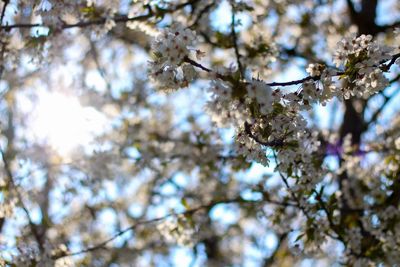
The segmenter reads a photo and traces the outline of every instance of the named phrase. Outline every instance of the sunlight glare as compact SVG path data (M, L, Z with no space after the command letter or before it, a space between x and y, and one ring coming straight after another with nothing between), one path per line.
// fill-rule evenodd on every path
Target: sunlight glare
M34 112L31 127L36 139L45 142L52 147L61 155L69 155L73 150L79 146L87 146L94 140L95 136L101 134L104 130L106 126L107 120L106 116L92 107L82 107L76 97L69 96L58 93L51 93L47 92L39 95L39 99Z

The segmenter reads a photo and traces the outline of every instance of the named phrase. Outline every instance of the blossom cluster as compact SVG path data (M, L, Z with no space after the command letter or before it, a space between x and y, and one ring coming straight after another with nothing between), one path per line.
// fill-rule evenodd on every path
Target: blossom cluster
M149 75L156 81L158 86L160 89L171 90L188 86L189 83L194 80L197 74L193 66L184 62L186 57L188 57L194 49L193 48L196 44L196 36L194 32L189 29L185 28L182 25L176 24L163 30L154 40L152 47L154 57L150 64Z
M178 245L185 246L192 246L193 244L195 232L193 227L188 219L183 215L179 215L174 218L170 220L165 220L158 225L157 228L167 242L177 243Z
M344 98L347 99L353 96L362 97L366 98L383 89L388 85L388 81L379 65L380 62L390 59L393 49L374 41L372 35L362 35L358 37L353 36L342 39L339 43L334 58L334 62L337 67L345 67L343 78L344 84L342 89Z
M13 216L14 210L18 202L18 199L13 192L2 192L2 199L0 203L0 219L3 218L9 218ZM0 179L0 189L2 185L1 182L2 182Z
M372 261L381 266L396 266L400 261L400 214L399 210L400 126L375 132L376 124L389 118L399 76L399 30L391 31L398 23L390 25L376 17L382 24L370 28L377 41L367 35L347 37L338 42L346 32L369 32L364 23L376 18L366 16L367 1L348 1L340 6L334 1L253 0L243 1L202 0L44 0L22 1L0 1L0 33L1 110L0 117L4 180L0 177L0 266L110 266L135 266L162 265L176 260L175 245L193 246L193 263L209 266L242 266L249 262L276 265L288 259L294 266L306 257L320 257L330 266L339 261L351 266L370 266ZM110 128L66 158L49 144L38 142L30 128L30 110L35 108L37 86L44 89L74 91L98 111L110 115ZM318 118L325 119L327 110L315 108L336 99L346 103L331 103L328 108L344 107L331 115L333 126L325 130ZM175 90L194 84L196 90L182 90L178 95L157 95L148 83L148 78L155 82L156 89ZM265 258L265 240L272 234L276 236L276 245L269 254L276 257ZM287 77L295 66L304 67L305 77L297 80ZM359 16L343 19L352 2ZM150 59L149 70L145 73L138 53ZM180 215L172 212L180 200L187 211ZM216 21L216 17L227 12L229 21ZM206 98L205 111L211 116L202 116L203 92ZM354 139L347 132L364 131ZM280 77L289 81L263 82ZM397 46L394 51L382 44ZM165 217L154 217L161 211ZM334 63L327 57L334 54ZM344 115L342 121L337 120L338 115ZM254 163L275 168L263 168Z
M362 35L358 37L348 37L339 42L334 61L339 70L320 64L310 64L306 70L311 77L302 82L300 90L284 93L282 89L274 89L266 83L258 79L245 80L227 79L235 71L229 70L210 77L211 82L208 91L211 97L206 105L206 110L211 116L212 121L219 127L234 127L236 134L235 151L251 162L255 161L265 165L269 165L269 156L273 155L277 161L276 169L284 179L292 179L293 183L286 182L288 196L294 199L308 218L319 222L306 226L308 232L313 231L315 250L319 250L319 244L326 241L325 233L329 232L329 224L341 222L337 213L329 222L320 217L309 217L317 207L311 198L321 198L315 192L317 185L328 175L328 170L322 161L324 152L321 148L321 135L309 128L301 112L311 108L314 103L324 105L334 97L343 100L353 96L366 98L387 87L388 81L384 75L385 70L381 64L391 58L391 49L374 41L371 36ZM360 169L360 158L348 149L351 143L350 135L343 145L345 149L343 167L350 176L362 173ZM176 78L176 69L188 53L186 46L179 55L167 52L158 63L166 70L171 69L171 77ZM363 239L360 228L354 227L346 231L348 255L361 252L360 245ZM343 181L342 188L343 199L350 208L360 208L359 202L350 189L356 187L358 182L354 180ZM171 35L165 35L156 40L155 52L166 50L159 42L171 43ZM371 182L371 192L382 193L382 190L372 190L376 185ZM365 215L365 222L370 221L372 214ZM383 222L388 219L374 213L374 216L379 216ZM375 233L377 227L370 227ZM336 175L340 175L340 168ZM344 206L343 202L338 204Z
M41 266L48 267L52 266L59 267L70 267L75 266L71 258L67 257L62 258L55 260L54 257L58 253L63 253L67 252L67 247L64 245L60 245L57 247L55 247L46 240L41 248L31 244L25 243L18 247L20 254L12 260L18 266L24 267L35 266Z

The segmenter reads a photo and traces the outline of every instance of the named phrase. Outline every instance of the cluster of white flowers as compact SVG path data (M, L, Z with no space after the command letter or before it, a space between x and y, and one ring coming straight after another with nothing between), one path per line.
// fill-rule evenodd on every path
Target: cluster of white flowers
M22 244L18 246L18 249L20 254L12 260L16 266L27 267L35 266L52 267L52 266L59 267L71 267L75 265L70 257L66 257L59 259L53 259L57 252L66 252L68 248L64 245L60 245L56 248L52 245L46 240L43 245L42 251L35 243L35 245L29 244Z
M256 102L259 106L259 109L260 113L265 115L271 112L272 111L273 93L273 92L270 86L266 85L264 82L256 80L252 80L247 86L247 96L256 101Z
M238 127L244 124L244 123L249 117L249 113L245 104L242 102L233 99L232 94L233 90L229 84L218 79L210 83L208 90L211 94L211 99L207 103L205 109L211 116L212 121L219 127L227 127L232 126Z
M309 80L302 83L302 88L300 92L292 92L285 95L284 94L284 99L285 103L294 108L294 107L301 110L308 110L311 108L311 104L315 104L323 101L322 97L322 93L323 91L318 89L316 86L315 82Z
M312 80L305 81L302 86L301 94L290 94L285 97L293 103L302 104L304 109L310 104L319 102L323 105L334 96L338 97L340 100L349 98L355 96L363 98L367 98L372 95L387 87L388 81L384 74L385 70L379 64L391 58L392 48L380 44L372 39L371 35L362 35L358 37L353 36L344 38L337 44L337 48L334 57L334 62L338 68L343 68L343 71L338 72L323 65L319 64L309 64L305 71L312 77L317 77L321 85L321 88ZM333 81L333 77L340 75L338 81Z
M362 97L366 98L385 88L388 84L388 81L384 75L382 70L379 66L380 62L390 59L393 49L387 46L379 44L378 42L374 41L371 35L362 35L358 37L353 36L342 39L339 43L334 58L334 62L337 67L344 67L345 71L343 76L345 82L342 89L344 98L347 99L353 96Z
M13 214L14 208L15 208L18 201L17 197L13 194L9 192L7 194L3 193L2 195L2 199L0 203L0 218L9 218L13 216ZM0 188L1 186L1 180L0 182Z
M395 148L398 150L400 150L400 137L398 137L394 142Z
M382 45L375 41L373 41L373 37L370 35L362 35L358 37L352 36L343 39L338 43L336 52L334 56L334 62L337 67L345 66L349 63L352 64L357 63L361 64L360 67L365 66L372 66L377 64L381 61L390 59L390 53L392 49L386 46Z
M296 184L292 188L293 192L308 192L313 189L321 180L327 172L323 164L317 165L315 163L324 151L319 151L320 145L318 138L317 132L309 133L305 130L305 121L303 117L297 116L294 126L296 127L293 136L288 137L285 139L290 145L285 149L280 150L277 156L279 163L277 169L288 176L296 178ZM309 203L305 202L305 206Z
M40 16L43 24L50 27L54 29L62 29L64 22L72 21L76 22L80 15L79 12L78 6L84 2L81 0L67 2L69 1L47 0L42 0L39 5L38 4L35 11L35 15Z
M236 152L240 155L244 155L248 161L252 162L253 161L257 162L265 166L269 165L269 161L267 157L266 158L266 153L263 147L254 140L250 138L249 137L245 132L243 129L242 131L238 132L237 135L236 139L235 148Z
M245 157L249 161L268 165L268 147L275 148L273 154L277 161L276 168L282 176L290 180L287 195L294 198L300 208L306 213L312 213L316 209L315 200L311 200L318 185L327 175L328 171L323 162L325 151L321 151L320 137L317 132L310 130L301 111L310 109L312 104L325 104L334 97L345 100L352 96L368 97L386 87L388 82L384 74L385 70L381 63L391 58L391 49L372 40L372 36L346 37L339 43L334 62L342 71L319 64L310 64L306 70L310 76L302 82L301 89L295 92L282 93L281 89L274 90L266 83L258 79L249 81L224 78L233 76L233 71L221 72L217 75L210 75L211 82L208 90L211 96L206 105L206 111L211 115L212 121L220 127L234 127L236 134L234 146L236 153ZM177 69L185 67L182 63L190 51L189 46L193 43L183 43L180 54L172 53L167 49L174 45L174 32L169 30L156 42L154 47L158 60L152 62L153 72L169 88L181 87L182 79L177 79ZM372 206L363 199L364 193L356 189L362 184L370 189L370 197L376 199L383 198L384 189L379 186L379 180L363 181L356 179L347 179L341 184L342 190L336 195L339 202L344 200L349 208L368 209ZM356 154L351 144L351 136L346 136L341 151L344 162L338 172L331 175L340 175L344 170L349 177L355 177L361 173L367 175L361 167L362 156ZM346 232L348 253L360 253L362 239L361 228L353 227ZM325 241L326 235L330 228L327 218L318 217L319 227L314 227L317 244ZM378 239L385 238L384 245L391 239L375 225L364 226ZM179 232L177 226L173 225L162 227L175 240L185 239L185 233L175 236L170 233ZM383 222L392 220L393 216L372 214L365 215L365 221L371 222L373 215L378 217ZM340 213L336 213L332 219L340 224ZM400 147L400 141L392 140L396 148ZM310 193L304 197L304 192ZM338 203L340 208L344 203ZM311 246L317 250L318 246Z
M298 93L289 93L284 96L286 101L289 101L291 106L296 106L301 109L310 109L312 104L320 104L324 106L330 100L335 96L339 97L339 99L343 99L343 92L337 84L333 81L332 77L334 77L336 73L335 71L326 68L318 67L315 69L310 69L310 66L307 70L312 77L319 76L319 82L315 82L314 80L307 80L302 83L302 90Z
M157 84L160 89L176 89L188 86L189 83L195 78L197 74L193 66L187 63L184 63L184 59L189 56L194 49L193 47L196 45L196 36L193 31L178 24L174 24L174 25L163 30L153 41L152 46L154 57L150 64L150 70L149 68L150 75Z
M261 81L253 80L247 84L244 88L234 88L229 84L220 80L212 81L209 90L211 93L211 98L206 107L207 112L211 115L212 120L220 127L225 127L234 126L237 130L237 136L235 146L236 152L245 156L250 161L255 161L264 165L268 165L268 160L265 154L265 150L256 141L249 137L244 126L246 123L251 124L255 122L253 114L256 113L260 116L265 116L272 112L273 108L273 102L276 95L269 86ZM242 101L232 95L239 90L245 90L246 94L246 98Z
M309 64L306 70L307 74L308 72L311 77L313 77L320 76L325 68L325 66L321 64L315 64L311 63L313 64Z
M319 143L316 136L307 133L306 128L306 121L299 112L300 108L308 107L309 105L301 104L299 95L295 93L288 93L284 98L280 90L272 90L270 86L259 80L253 80L246 83L246 92L244 100L235 99L234 91L242 89L233 88L226 82L219 80L211 82L210 90L212 95L211 100L207 103L206 110L210 113L213 120L219 126L234 126L237 131L236 136L235 150L238 154L243 155L250 161L255 161L264 165L269 163L266 153L266 146L278 146L279 150L276 156L285 164L280 165L280 170L284 173L288 173L288 169L293 170L298 170L298 174L303 173L307 173L302 184L312 186L317 182L316 178L321 176L314 175L318 172L315 168L310 168L313 156L309 155L318 149ZM312 87L313 83L310 83L311 89L304 92L308 94L303 98L312 100ZM297 167L293 167L293 158L298 162ZM310 183L311 179L315 182Z
M380 62L389 58L391 49L385 46L379 45L373 41L371 36L363 36L346 38L339 43L335 58L337 66L345 66L345 71L341 78L345 80L344 85L340 86L334 83L332 79L336 74L321 64L310 64L306 71L313 77L320 76L321 90L314 80L305 81L300 92L289 93L284 95L278 90L273 91L266 83L255 79L247 83L244 99L236 96L238 88L233 88L231 84L217 79L211 83L210 90L213 95L206 108L218 126L233 126L238 130L236 147L238 153L245 155L248 159L267 164L265 152L261 145L281 140L292 145L278 151L279 167L281 172L303 178L304 182L298 183L301 190L303 185L310 189L316 184L323 171L313 168L313 157L310 153L317 152L319 145L317 137L306 132L306 123L299 111L303 109L309 109L311 104L318 103L324 104L334 96L346 99L354 95L366 97L380 90L385 86L387 81L379 67ZM183 43L182 52L178 55L167 51L175 38L172 32L168 31L161 39L168 41L161 46L161 41L156 42L155 51L166 54L158 62L162 67L163 73L157 73L162 77L168 88L177 85L176 68L188 52L188 43ZM244 126L245 122L251 125L252 136L250 137Z
M171 243L175 243L181 246L193 246L195 239L195 231L193 226L185 216L181 214L173 218L174 219L165 220L157 226L157 228L166 241Z

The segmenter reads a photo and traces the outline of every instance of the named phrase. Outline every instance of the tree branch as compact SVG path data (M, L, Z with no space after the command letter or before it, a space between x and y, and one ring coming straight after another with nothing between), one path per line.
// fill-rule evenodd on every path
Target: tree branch
M8 4L9 4L9 0L3 0L3 6L0 17L0 26L2 25L5 14L6 9Z
M235 26L236 21L235 14L235 10L234 1L231 1L232 14L231 17L231 34L233 47L235 52L236 60L241 77L244 77L244 70L240 59L241 57L240 52L239 54L238 39L235 29L236 24Z
M400 21L397 21L391 24L383 25L378 25L378 29L379 28L381 32L386 31L390 29L394 29L398 27L400 27Z
M43 251L44 247L43 248L42 236L40 233L39 229L37 227L34 223L30 215L29 211L25 205L21 194L18 190L18 189L14 181L14 178L8 161L3 149L0 148L0 155L1 153L3 163L7 178L8 178L8 182L16 192L18 200L21 206L27 217L29 225L41 251Z
M366 123L364 127L366 129L377 120L379 116L383 111L390 101L391 100L397 96L400 92L400 88L396 90L389 96L383 95L384 99L384 101L379 107L373 114L371 117L371 119Z
M195 208L187 210L183 212L179 213L171 213L164 216L159 217L147 220L139 221L124 229L118 232L111 237L97 244L87 248L79 251L62 254L54 256L54 259L59 259L65 257L78 255L94 251L103 248L108 244L114 240L128 232L134 230L140 226L154 223L162 221L170 217L173 217L181 215L188 215L193 214L201 210L208 210L215 206L219 204L242 203L247 204L255 203L258 201L246 200L241 197L237 197L232 199L218 200L211 202L208 204L201 205ZM281 202L268 199L264 197L262 201L272 204L276 205L291 206L297 207L297 205L287 202Z
M61 27L61 30L73 28L83 28L94 25L101 25L106 23L107 18L100 18L86 21L80 21L76 23L71 24L63 23ZM132 21L145 21L150 18L156 15L150 8L148 14L144 15L134 16L136 17L130 17L126 15L118 15L111 19L117 23L124 23ZM10 31L11 29L20 28L48 27L52 26L38 23L31 24L27 23L23 23L21 24L16 24L10 25L0 26L0 30ZM189 5L193 4L200 0L192 0L178 5L172 9L166 9L162 11L166 12L174 12L184 8Z
M358 14L358 13L355 8L354 3L353 4L352 0L346 0L347 6L349 10L351 21L355 22Z
M262 141L252 133L251 129L251 125L247 122L245 122L244 126L246 134L252 139L259 144L266 146L273 147L280 147L284 145L284 141L282 140L275 140L270 142L266 142Z
M216 3L217 2L213 1L212 2L204 7L198 14L193 22L189 27L190 28L192 28L200 21L204 14L211 10L211 9Z
M308 76L304 78L287 82L276 82L264 83L267 85L272 87L283 86L289 86L301 84L307 81L318 81L322 78L321 74L316 76ZM387 64L383 64L389 60L384 60L378 63L381 65L381 69L384 71L388 71L391 67L396 61L396 60L400 58L400 53L392 55L392 56L390 60ZM188 63L204 71L209 73L214 72L213 70L207 67L206 67L195 61L186 56L184 59L184 62ZM220 74L216 72L215 71L217 78L223 79L221 80L230 81L229 76ZM339 76L345 74L345 72L343 71L339 71L335 73L331 76Z

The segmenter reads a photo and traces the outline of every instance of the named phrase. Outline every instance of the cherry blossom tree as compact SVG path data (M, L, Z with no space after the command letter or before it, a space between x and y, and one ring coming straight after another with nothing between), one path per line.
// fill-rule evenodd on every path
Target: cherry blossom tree
M0 0L0 139L1 165L0 188L0 266L310 266L396 266L400 259L400 125L398 104L400 87L400 2L393 0L122 0ZM94 120L97 124L90 124L90 138L87 134L87 120ZM53 108L39 112L41 105L48 106Z

